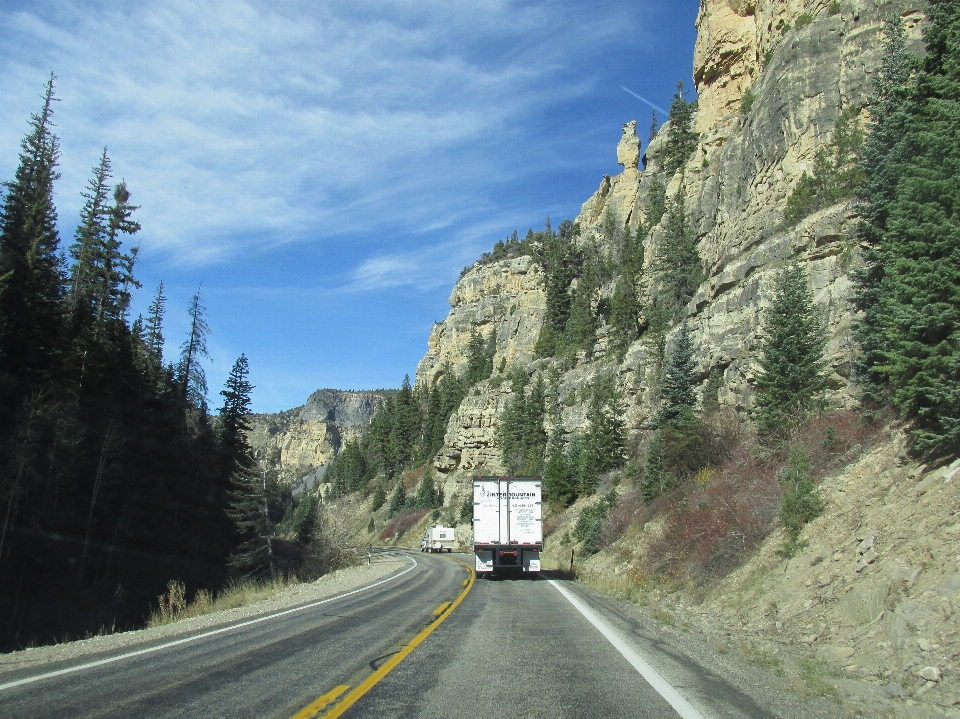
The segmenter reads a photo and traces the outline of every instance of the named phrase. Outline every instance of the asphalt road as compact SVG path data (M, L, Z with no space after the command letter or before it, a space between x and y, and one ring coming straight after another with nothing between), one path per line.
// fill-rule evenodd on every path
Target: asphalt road
M0 690L0 717L292 717L312 703L317 712L338 711L336 700L324 706L317 698L336 695L343 717L433 717L478 719L512 717L681 717L624 654L636 650L695 708L686 717L772 717L746 695L664 644L651 643L614 612L569 583L560 583L614 638L607 638L550 580L479 580L463 595L470 572L452 556L413 553L417 566L398 578L352 595L184 643ZM4 684L101 659L101 655L3 676ZM374 671L399 660L398 664L346 709L346 700L375 679Z

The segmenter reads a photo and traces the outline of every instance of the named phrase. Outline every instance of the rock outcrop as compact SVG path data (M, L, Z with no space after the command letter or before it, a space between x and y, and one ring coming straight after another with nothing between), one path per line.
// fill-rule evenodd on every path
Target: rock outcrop
M641 149L634 122L627 123L616 151L623 173L604 177L597 192L585 202L577 219L580 243L594 243L604 251L612 247L609 227L636 226L644 219L650 187L658 179L666 185L668 198L682 192L707 277L684 312L694 335L700 380L715 372L722 373L721 403L742 410L750 408L759 328L778 270L795 260L805 267L828 330L829 401L839 407L850 403L853 311L849 270L859 261L852 208L847 202L814 213L792 228L782 222L787 198L803 172L811 172L816 151L830 142L841 109L865 107L880 56L883 18L893 11L904 14L912 40L918 41L923 2L849 0L842 2L784 0L703 0L699 16L694 73L700 98L695 123L701 140L686 165L670 177L663 170L668 127L664 126L644 153L644 168L637 167ZM498 415L510 393L496 371L525 365L531 374L547 370L532 358L546 308L540 268L530 257L474 266L453 289L450 316L431 331L428 351L418 368L417 381L431 387L443 371L462 371L471 330L496 335L495 377L479 385L452 418L436 466L441 472L502 471L493 439ZM582 403L565 401L591 383L598 373L613 372L627 399L628 430L641 432L649 419L659 356L643 339L634 344L620 364L605 356L605 328L601 328L592 360L582 356L559 377L564 430L569 434L585 428ZM656 226L646 239L647 269L651 269L664 228ZM748 88L754 98L748 108L742 101ZM612 285L600 290L609 297Z
M287 483L296 483L307 475L322 474L322 470L341 448L344 442L358 439L370 422L383 395L377 392L352 392L328 389L322 389L313 393L302 407L275 414L261 414L251 416L251 430L247 436L254 450L270 457L280 471L282 479Z

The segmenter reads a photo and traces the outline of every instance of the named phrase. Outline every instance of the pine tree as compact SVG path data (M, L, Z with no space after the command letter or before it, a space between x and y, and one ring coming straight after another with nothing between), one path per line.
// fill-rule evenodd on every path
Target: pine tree
M396 514L405 509L407 501L406 491L402 477L397 483L395 490L392 496L388 511L388 518L392 518Z
M658 122L658 118L656 110L652 110L652 114L651 125L648 134L648 138L647 143L648 147L653 140L656 136L659 126Z
M544 282L547 308L543 326L535 350L536 357L553 356L562 346L564 330L570 315L571 303L570 285L577 274L580 264L579 254L573 242L574 231L572 226L561 225L562 232L553 233L548 219L537 258L544 270Z
M698 252L693 232L687 222L685 208L684 190L682 186L669 204L664 223L665 232L657 248L656 265L654 269L659 273L658 280L659 285L658 298L662 300L666 310L673 317L684 308L705 278L702 261Z
M148 315L145 325L145 341L148 348L159 364L162 364L164 340L162 330L166 301L163 282L161 280L154 298L148 309Z
M760 369L755 380L757 390L756 403L753 415L759 429L766 432L784 429L803 416L804 412L814 406L824 387L824 352L826 338L820 314L814 304L806 273L798 264L794 264L777 273L772 304L765 313L761 344Z
M578 280L577 286L574 292L569 314L564 331L566 349L581 349L586 351L588 355L592 354L598 327L598 320L595 308L595 303L599 286L599 273L596 265L592 260L584 262L582 273Z
M14 180L7 183L0 219L0 291L0 371L8 373L29 384L41 381L51 372L62 338L62 302L64 282L57 227L57 215L53 200L53 184L58 178L59 141L52 131L52 120L55 78L52 74L47 82L43 108L40 113L31 116L29 133L22 142L19 163Z
M855 375L864 399L873 403L882 403L889 399L882 369L884 365L884 319L880 299L880 290L884 274L881 240L897 186L897 163L893 151L903 134L906 121L912 71L918 62L907 50L905 25L899 13L893 13L885 22L886 41L883 60L874 80L874 91L869 101L870 121L867 126L867 136L860 157L860 168L864 180L859 189L857 210L861 220L858 226L858 234L864 248L863 266L854 271L855 293L855 306L862 314L855 328L855 335L861 350L854 363Z
M433 508L439 505L437 489L434 484L433 478L429 472L424 474L418 486L415 501L415 506L419 509L424 509Z
M696 381L695 372L696 364L693 357L693 345L688 323L684 321L677 335L673 351L665 368L659 391L659 398L661 405L654 417L652 423L655 428L663 426L678 426L690 422L693 416L696 402L695 391Z
M671 478L664 465L664 456L663 458L665 440L663 428L654 432L647 446L645 457L645 463L641 491L644 501L648 503L669 487Z
M225 460L229 469L228 474L232 471L235 465L247 463L251 450L246 436L250 430L249 418L252 391L254 387L249 383L249 362L244 353L234 363L221 393L224 399L224 403L219 412L219 438Z
M610 375L602 375L594 380L587 413L588 429L584 436L585 469L581 471L581 487L583 492L592 492L595 487L596 476L604 472L622 465L625 442L625 429L622 398ZM586 475L587 467L590 475Z
M646 215L644 223L646 227L652 228L659 224L666 212L667 206L666 186L657 178L653 178L647 196L647 200Z
M177 382L180 387L181 403L185 410L192 408L206 412L206 403L207 385L205 372L200 362L201 358L210 358L207 348L206 338L210 330L204 316L206 309L201 303L199 289L192 298L188 311L190 318L190 331L188 337L181 346L181 355L177 370Z
M699 137L693 127L693 116L695 104L686 101L686 94L682 81L678 81L677 90L674 96L669 115L669 129L665 152L666 156L665 168L668 174L672 174L685 165L691 154L696 148L699 141Z
M228 513L243 541L229 558L229 565L237 572L249 577L259 576L269 571L271 578L275 578L277 570L273 544L275 525L271 516L271 505L276 503L278 494L276 482L269 472L265 462L255 463L251 460L247 466L238 466L232 477L232 488L229 493L230 501Z
M102 279L100 269L104 261L103 253L108 223L109 184L111 165L105 148L83 195L85 203L80 212L80 223L76 231L74 241L68 251L74 262L70 272L68 298L70 310L76 322L90 322L96 316L95 299L99 294L97 284Z

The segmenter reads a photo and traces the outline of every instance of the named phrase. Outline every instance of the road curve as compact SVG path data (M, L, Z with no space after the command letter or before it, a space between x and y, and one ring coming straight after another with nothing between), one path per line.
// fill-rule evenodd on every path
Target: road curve
M468 573L463 566L445 557L416 555L417 567L392 581L300 611L287 611L267 621L243 622L234 629L159 650L5 689L0 694L0 717L34 718L49 717L290 717L336 686L355 685L436 618L433 610L459 596ZM4 683L61 670L63 666L49 665L35 670L4 675ZM100 657L70 663L85 664Z
M0 688L0 717L239 717L289 719L321 716L380 719L396 717L495 719L514 717L634 717L664 719L721 719L795 716L793 712L772 711L683 652L636 625L611 603L571 582L521 579L470 582L471 572L456 556L410 553L411 568L391 580L311 606L247 622L184 643L51 677L50 672L65 667L49 666L3 676L8 688ZM45 679L10 687L10 681L42 675ZM796 716L825 716L819 712Z

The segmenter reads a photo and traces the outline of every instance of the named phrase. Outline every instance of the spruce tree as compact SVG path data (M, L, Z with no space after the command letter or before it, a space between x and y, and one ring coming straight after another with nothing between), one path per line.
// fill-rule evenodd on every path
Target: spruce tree
M752 413L759 429L765 432L784 430L815 405L824 387L824 352L826 337L819 311L814 304L806 273L797 263L779 271L776 277L773 302L765 313L758 362L760 369L756 376L756 406Z
M867 128L867 136L860 157L860 168L864 179L859 189L857 210L861 220L858 226L858 234L864 249L863 266L854 270L855 305L862 314L855 328L855 335L861 350L854 363L855 375L864 400L876 404L888 401L888 386L884 379L884 324L883 309L880 303L880 290L884 274L884 265L881 240L897 186L897 162L893 151L902 136L908 113L911 73L918 61L907 51L905 26L899 13L893 13L885 22L886 41L883 60L874 80L874 91L868 103L870 118Z
M658 274L659 293L657 297L663 302L668 315L675 316L684 308L705 278L702 261L697 249L695 236L687 221L685 207L684 190L682 186L669 204L664 223L664 234L657 248L657 252L655 269Z
M676 427L689 422L692 418L696 402L695 391L696 381L695 372L696 364L693 357L693 345L688 323L684 321L677 335L672 354L665 368L659 391L659 398L661 405L652 421L653 427L670 426Z
M181 346L181 354L176 377L180 390L181 404L186 412L193 409L205 414L207 409L206 399L207 389L206 375L200 361L204 357L209 359L206 340L210 330L204 316L207 309L201 304L199 289L192 298L188 311L190 319L190 329L188 337Z
M669 129L665 152L666 156L665 168L668 174L673 174L685 164L697 146L699 138L693 127L693 116L695 104L686 101L686 93L682 81L678 81L677 89L672 102L669 115Z
M601 375L594 380L587 412L588 428L584 436L584 445L585 465L580 477L581 487L584 492L591 492L595 489L596 476L622 465L625 442L625 429L622 397L610 375Z
M150 351L160 365L162 364L164 340L162 330L166 301L163 282L161 280L154 298L148 309L148 315L145 325L145 341Z
M5 183L6 190L0 215L0 359L0 370L30 385L49 377L62 340L62 302L64 282L57 227L57 215L53 199L53 184L58 178L59 140L53 132L54 75L47 82L42 111L31 116L29 133L22 141L19 162L14 181Z
M258 577L269 571L271 578L276 578L277 569L273 543L276 528L272 516L272 507L278 499L278 486L268 470L265 462L255 463L251 459L248 463L238 466L232 476L232 487L229 493L230 502L227 512L234 524L242 542L229 558L229 564L238 575L249 577Z
M247 435L250 430L249 418L252 391L254 387L249 381L249 362L244 353L234 363L221 393L225 401L219 412L219 437L222 450L229 474L236 465L249 464L250 448Z
M392 496L388 511L388 518L392 518L396 514L406 508L407 499L406 494L406 490L402 478L398 480L394 493Z
M885 385L895 407L914 422L913 438L920 453L960 447L960 319L960 234L957 208L960 202L956 168L960 160L960 12L956 3L937 0L930 3L925 38L928 51L900 115L885 116L895 142L871 176L871 183L885 179L891 184L868 198L867 231L874 243L870 281L859 283L859 300L868 311L859 335L866 351L860 368L874 384ZM884 148L883 135L875 143Z

